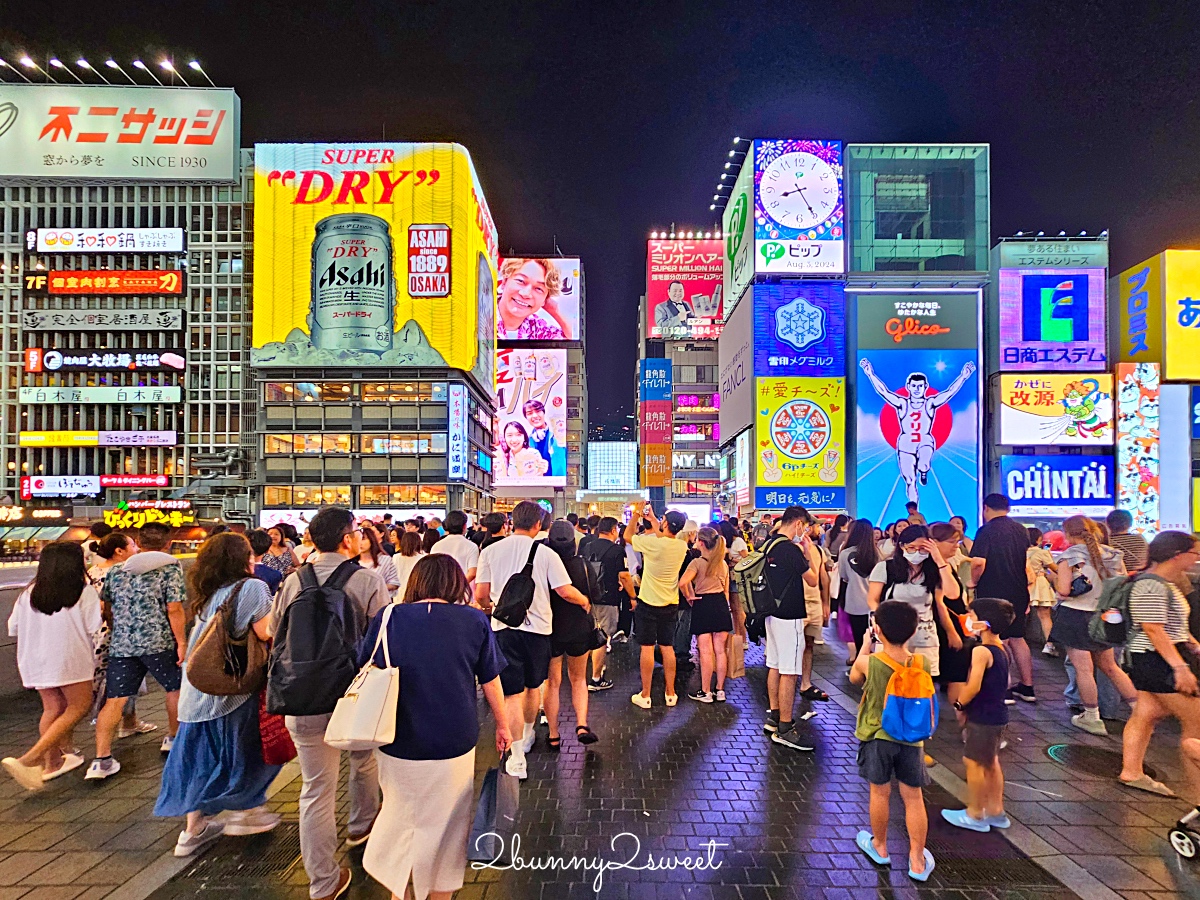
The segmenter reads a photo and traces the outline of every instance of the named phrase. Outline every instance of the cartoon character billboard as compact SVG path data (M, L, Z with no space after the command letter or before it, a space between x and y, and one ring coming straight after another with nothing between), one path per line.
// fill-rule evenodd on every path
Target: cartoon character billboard
M1132 529L1150 539L1159 532L1161 517L1160 472L1160 402L1161 372L1159 363L1120 363L1117 367L1116 455L1117 459L1117 506L1130 512L1134 519Z
M1000 443L1019 446L1060 445L1099 446L1111 445L1114 440L1113 420L1114 414L1112 375L1107 374L1065 374L1000 375Z
M857 514L881 525L906 517L905 503L913 501L930 522L960 515L970 524L978 523L980 472L979 433L980 379L978 375L981 295L977 292L856 293L858 343L857 378Z

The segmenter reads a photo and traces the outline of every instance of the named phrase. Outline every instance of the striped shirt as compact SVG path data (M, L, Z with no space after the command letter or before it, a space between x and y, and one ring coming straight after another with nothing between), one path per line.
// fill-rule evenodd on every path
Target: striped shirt
M1136 533L1112 534L1109 544L1123 553L1126 570L1131 574L1139 572L1146 567L1148 560L1148 545L1145 538L1140 534Z
M1168 640L1173 644L1185 642L1190 638L1188 623L1190 611L1189 603L1177 587L1152 577L1142 577L1135 582L1130 597L1129 606L1132 629L1128 647L1131 652L1152 652L1155 648L1140 626L1144 624L1158 624L1164 627Z

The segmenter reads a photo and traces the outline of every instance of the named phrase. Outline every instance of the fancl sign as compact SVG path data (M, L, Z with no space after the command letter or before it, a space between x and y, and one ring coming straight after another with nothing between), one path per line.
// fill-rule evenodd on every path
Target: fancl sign
M1000 457L1001 474L1004 493L1010 498L1010 513L1015 516L1045 516L1060 517L1078 514L1092 516L1103 515L1115 507L1113 460L1109 457L1089 456L1019 456L1008 455Z

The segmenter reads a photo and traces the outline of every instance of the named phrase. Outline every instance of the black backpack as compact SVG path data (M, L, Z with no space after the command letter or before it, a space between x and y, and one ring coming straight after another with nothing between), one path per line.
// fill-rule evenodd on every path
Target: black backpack
M604 584L604 571L602 555L605 548L599 547L601 540L597 538L587 546L586 553L582 558L586 564L588 576L588 590L589 601L594 604L601 603L606 595Z
M268 712L282 715L305 716L331 713L357 674L358 621L352 602L344 592L346 583L360 567L357 560L348 559L340 564L323 585L319 585L312 564L299 567L300 592L284 610L277 630L269 663L266 703Z
M539 548L539 542L533 542L525 567L510 577L502 590L501 595L492 612L492 617L511 628L518 628L526 621L529 609L533 601L535 588L533 573L534 558Z

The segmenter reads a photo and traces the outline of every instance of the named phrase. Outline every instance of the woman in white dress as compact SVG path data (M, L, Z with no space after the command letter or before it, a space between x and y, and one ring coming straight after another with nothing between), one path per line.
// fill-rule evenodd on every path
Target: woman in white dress
M74 542L56 541L43 548L33 583L20 594L8 622L8 635L17 638L17 664L24 686L38 691L44 708L39 725L40 739L21 758L6 757L1 764L26 790L40 790L45 782L81 766L84 758L72 752L69 743L74 727L87 714L92 702L92 678L94 666L93 636L102 625L100 598L86 577L83 548Z
M414 532L404 532L399 539L398 551L391 559L396 575L398 586L394 596L395 603L403 602L409 580L414 567L426 554L421 551L421 536Z

